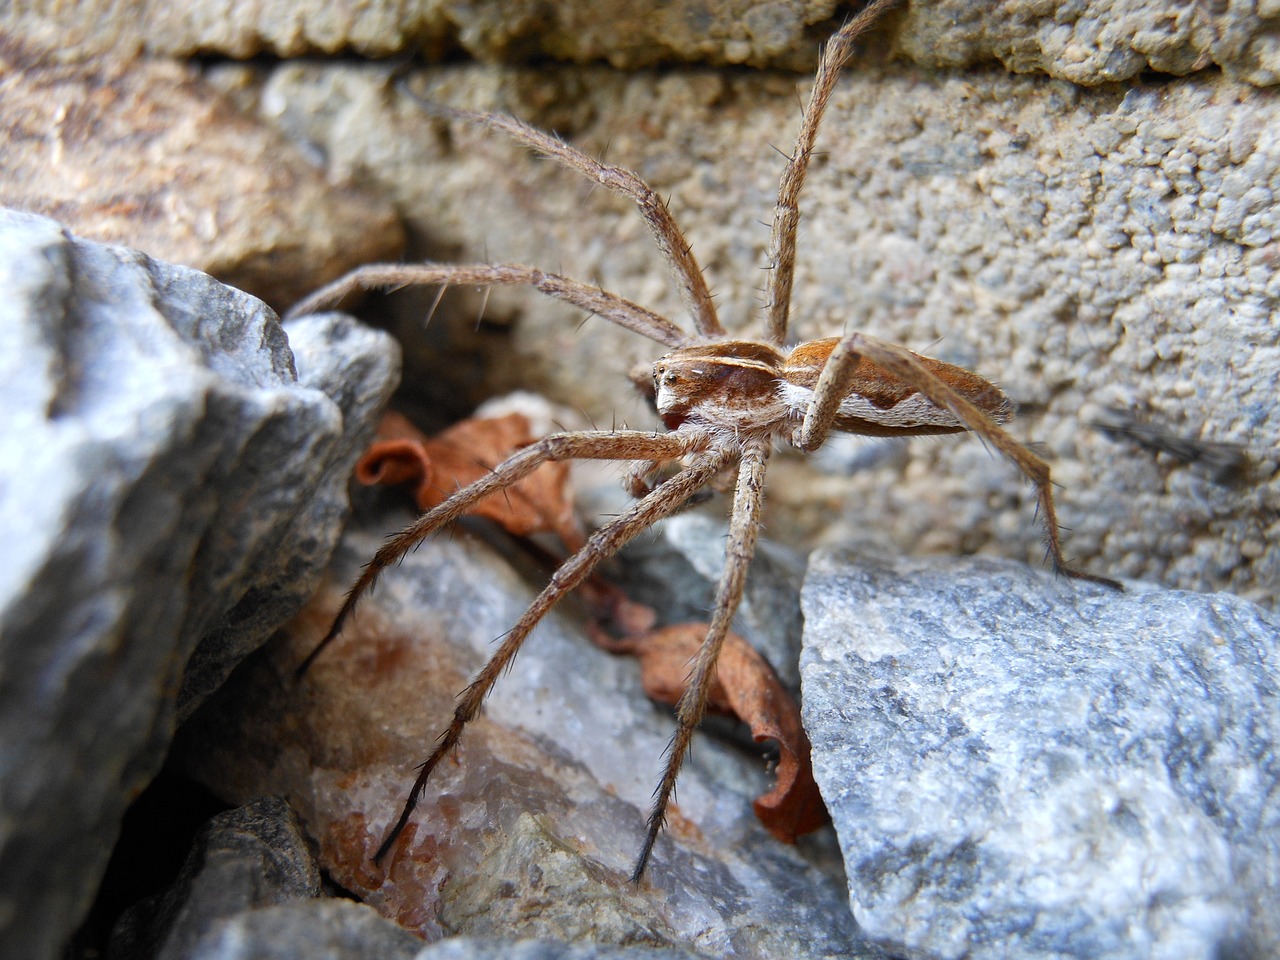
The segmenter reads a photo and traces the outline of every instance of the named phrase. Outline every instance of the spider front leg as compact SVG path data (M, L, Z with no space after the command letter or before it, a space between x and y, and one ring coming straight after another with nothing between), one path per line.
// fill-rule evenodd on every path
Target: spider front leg
M524 641L549 610L567 593L582 582L604 560L613 554L637 534L677 510L723 468L730 455L722 450L698 453L694 461L594 533L582 548L557 569L550 581L504 638L497 650L461 695L452 720L421 767L398 819L373 858L374 862L380 864L404 830L432 772L442 758L456 746L466 725L476 716L493 685L517 654ZM687 439L678 435L663 435L664 439ZM632 450L623 455L630 459Z
M934 406L936 414L950 413L954 420L898 430L902 433L938 433L969 429L1007 457L1035 486L1050 559L1056 571L1070 577L1123 589L1116 580L1074 569L1063 557L1053 496L1049 464L999 426L997 421L1008 419L1008 401L995 387L968 371L919 356L907 349L858 332L848 334L834 347L815 386L812 401L794 441L801 449L812 450L821 445L849 400L850 380L859 357L866 358L878 369L910 387ZM859 431L851 427L851 432L878 433L873 429Z
M665 823L668 805L695 730L704 715L711 687L716 675L716 663L733 617L742 598L747 570L754 554L760 523L764 478L771 447L767 438L746 441L740 455L724 572L717 589L714 611L707 635L695 659L683 694L677 706L677 732L668 748L666 765L647 824L646 836L631 879L636 883L641 879L657 837Z
M786 340L795 267L798 228L800 221L799 200L807 175L819 126L843 64L851 56L856 40L899 0L873 0L829 39L824 48L809 99L802 115L802 122L795 146L781 177L768 249L769 272L766 290L767 330L769 342L780 345Z
M432 103L421 98L402 83L401 90L428 112L482 124L502 132L524 145L576 171L618 195L630 199L636 204L676 282L683 301L700 335L717 337L725 332L717 316L714 301L689 243L685 238L660 195L633 171L594 160L558 138L509 116L462 110Z
M667 346L678 346L687 341L686 335L671 321L619 296L560 275L521 265L447 264L425 262L418 264L374 264L358 268L313 293L289 309L284 316L285 321L309 314L336 304L352 293L363 290L388 289L425 285L456 286L529 285L548 296L571 304Z

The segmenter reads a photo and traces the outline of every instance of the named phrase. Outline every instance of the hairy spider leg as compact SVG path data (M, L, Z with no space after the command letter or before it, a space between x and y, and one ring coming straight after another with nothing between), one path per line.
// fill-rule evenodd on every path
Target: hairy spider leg
M373 588L382 572L435 531L454 521L476 502L517 482L546 462L582 459L665 461L681 457L704 443L703 437L693 432L659 434L643 431L602 431L554 434L524 448L497 465L490 474L458 491L403 530L387 539L350 589L330 629L296 670L296 676L301 678L322 652L341 632L347 619L365 594Z
M470 121L500 131L525 146L578 172L614 193L635 202L676 282L683 302L693 319L698 333L707 337L721 336L726 332L718 318L712 297L691 246L676 223L662 197L641 178L630 170L601 162L579 151L562 140L510 116L469 111L437 104L419 97L403 82L400 88L424 109L433 114Z
M795 442L804 451L816 450L825 439L837 415L840 401L848 392L848 378L852 371L851 362L861 355L886 372L911 386L938 407L948 410L966 427L1010 460L1035 485L1039 508L1038 513L1044 528L1049 555L1056 571L1069 577L1123 589L1117 581L1075 569L1062 556L1059 527L1053 498L1049 465L997 424L992 414L1000 415L999 410L985 410L929 369L919 356L908 349L853 331L841 338L827 360Z
M602 316L614 323L664 345L675 347L687 342L688 336L669 320L637 304L611 293L566 277L527 266L442 264L426 262L417 264L387 265L376 264L360 267L309 295L285 313L286 320L316 312L334 305L357 290L392 289L417 285L475 285L480 286L526 284L549 296Z
M767 261L769 268L766 290L767 339L776 346L786 342L795 267L797 234L800 218L799 199L807 174L818 129L841 69L852 53L854 43L876 20L900 0L876 0L862 10L826 42L809 99L804 111L796 144L781 177L768 249Z
M497 679L510 664L532 630L558 601L587 577L599 563L613 554L638 533L677 510L720 471L733 456L732 451L717 449L695 454L694 461L592 534L583 547L556 570L550 581L504 638L500 646L461 695L452 720L431 754L421 767L397 821L373 857L379 865L405 829L429 777L441 759L456 746L466 725L474 718ZM619 449L616 459L631 459L631 452Z
M716 663L743 593L746 575L754 554L760 523L764 479L771 446L767 438L753 438L742 444L723 573L716 592L713 619L695 659L677 708L677 730L667 750L664 774L655 795L643 844L631 877L632 883L638 883L644 872L658 835L665 824L669 802L695 730L703 718L716 671Z

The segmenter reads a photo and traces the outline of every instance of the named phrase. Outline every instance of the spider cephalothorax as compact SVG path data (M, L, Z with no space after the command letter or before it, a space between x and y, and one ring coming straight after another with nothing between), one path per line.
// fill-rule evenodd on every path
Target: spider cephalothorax
M795 148L781 179L769 246L766 339L730 339L720 323L701 271L664 201L634 173L593 160L559 140L511 118L425 105L435 113L492 127L637 203L679 288L696 332L691 336L674 323L626 299L572 279L527 266L435 264L372 266L357 270L297 305L291 313L307 313L358 289L417 284L454 285L526 284L660 343L669 351L652 366L654 401L668 432L618 430L557 433L518 451L482 479L462 489L382 546L353 586L330 629L299 670L300 674L341 631L348 616L384 570L434 531L460 517L472 504L515 483L548 460L603 459L631 462L626 481L637 502L604 524L562 565L461 696L453 718L420 771L401 812L374 858L380 862L402 833L434 768L450 751L530 632L550 608L635 535L682 508L692 497L727 473L733 476L733 501L725 564L710 623L677 710L678 722L632 879L640 880L658 834L693 732L706 707L717 658L739 602L758 533L766 467L775 442L787 442L807 452L819 448L832 430L864 435L901 436L972 431L1013 462L1035 486L1050 559L1061 574L1116 586L1115 582L1070 568L1062 557L1048 465L999 426L1011 417L1011 404L1001 391L977 374L857 332L785 348L799 218L798 202L825 105L854 41L894 0L875 0L831 38L824 50Z

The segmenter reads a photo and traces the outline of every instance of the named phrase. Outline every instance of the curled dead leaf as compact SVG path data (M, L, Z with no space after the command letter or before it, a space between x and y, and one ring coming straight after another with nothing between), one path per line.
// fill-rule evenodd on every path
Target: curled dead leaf
M826 824L830 818L813 776L809 741L801 723L799 706L768 663L743 637L729 632L722 649L710 695L709 709L736 717L748 725L756 742L776 741L779 751L774 788L752 802L757 816L774 837L787 843ZM652 698L674 706L684 692L690 663L707 634L708 624L690 622L620 639L604 637L600 631L592 631L595 641L613 652L635 655L641 663L643 690Z
M356 478L365 485L413 485L416 504L424 511L437 506L458 489L480 479L513 452L537 440L528 418L518 412L492 418L475 418L462 421L429 438L399 414L390 411L384 416L375 439L356 465ZM476 503L468 512L491 519L516 537L548 531L557 535L571 551L578 549L585 539L574 513L568 489L569 467L567 463L546 463L517 483Z

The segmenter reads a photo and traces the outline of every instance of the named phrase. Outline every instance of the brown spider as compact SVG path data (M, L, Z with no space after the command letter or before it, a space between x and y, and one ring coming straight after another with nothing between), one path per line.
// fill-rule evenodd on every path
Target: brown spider
M596 531L557 571L461 696L452 721L419 772L398 819L373 859L380 863L402 833L435 766L451 750L531 631L551 607L636 534L675 512L725 470L737 467L725 570L716 592L712 619L677 708L677 723L632 879L640 880L666 816L668 803L694 731L703 716L720 649L742 595L759 528L764 478L772 446L781 440L809 453L819 448L832 430L872 436L904 436L972 431L1011 460L1035 486L1050 559L1060 574L1119 587L1114 581L1070 568L1062 556L1048 465L999 426L1011 418L1011 403L997 387L971 372L857 332L785 348L799 218L798 200L808 169L819 124L838 75L856 38L897 0L875 0L831 38L823 52L794 151L781 178L769 248L766 339L731 339L722 327L700 269L662 199L633 172L594 161L556 138L508 117L431 107L444 115L487 125L636 202L677 282L697 332L691 337L670 321L628 300L562 276L516 265L377 265L360 268L295 305L291 315L311 312L359 289L425 284L527 284L669 347L652 368L657 410L670 433L620 430L560 432L526 447L385 542L351 588L329 631L298 670L302 672L339 633L357 603L387 567L436 530L458 518L474 503L513 484L545 462L582 458L632 461L625 483L637 502ZM657 482L664 468L679 463L674 474Z

